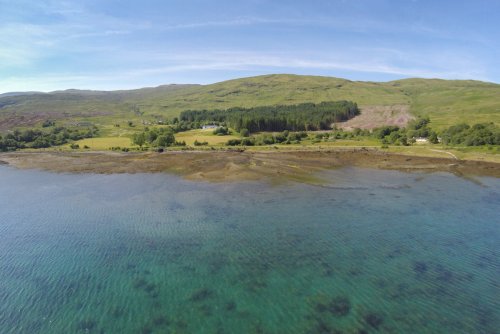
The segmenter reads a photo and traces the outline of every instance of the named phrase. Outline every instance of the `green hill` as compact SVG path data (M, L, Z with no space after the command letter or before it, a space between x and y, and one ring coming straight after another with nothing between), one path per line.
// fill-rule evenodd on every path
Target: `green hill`
M408 79L382 83L353 81L329 77L288 75L267 75L255 77L238 79L207 85L170 85L133 90L112 92L71 90L40 94L0 96L0 132L16 127L37 126L47 119L68 123L90 122L102 126L132 122L136 124L175 117L182 111L189 109L207 109L237 107L250 107L270 105L343 100L351 100L359 104L363 114L363 107L376 113L383 109L372 107L381 106L391 106L390 112L394 113L394 106L400 106L414 115L430 116L434 127L439 129L460 122L474 123L489 121L500 125L500 85L476 81L455 81L432 79Z
M386 84L401 88L404 94L410 97L410 110L415 115L430 116L434 127L441 128L460 122L474 123L485 122L493 122L500 125L500 85L496 84L477 81L426 79L406 79L404 80L394 81Z

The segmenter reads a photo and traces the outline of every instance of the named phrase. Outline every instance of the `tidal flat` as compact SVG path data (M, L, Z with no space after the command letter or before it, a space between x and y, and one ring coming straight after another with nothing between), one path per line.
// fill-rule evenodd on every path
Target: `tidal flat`
M416 155L414 151L412 155L391 153L372 148L310 149L291 150L273 149L266 151L223 150L185 151L170 151L162 153L148 152L138 152L122 153L101 151L91 152L46 151L4 153L0 155L0 164L9 165L23 169L39 169L57 172L110 174L117 173L153 173L164 172L177 174L186 179L215 182L240 181L266 181L271 180L277 182L294 181L319 184L323 182L318 176L322 171L351 166L373 168L385 170L436 172L448 172L465 177L483 176L500 177L500 163L495 161L461 160L455 157L441 157Z
M194 182L175 175L161 173L83 174L54 173L0 166L0 327L3 333L495 333L500 327L499 301L500 183L499 178L477 177L474 182L446 172L406 172L347 167L318 172L322 185L297 182L275 183L266 181Z

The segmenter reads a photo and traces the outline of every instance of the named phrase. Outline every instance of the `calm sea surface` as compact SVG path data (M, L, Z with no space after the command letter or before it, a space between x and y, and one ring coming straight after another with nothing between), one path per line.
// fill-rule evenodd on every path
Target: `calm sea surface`
M323 173L328 184L322 187L300 184L272 185L258 182L221 184L185 181L175 176L162 174L110 175L67 175L0 167L0 333L353 333L500 333L500 179L478 178L475 182L444 173L424 174L349 168Z

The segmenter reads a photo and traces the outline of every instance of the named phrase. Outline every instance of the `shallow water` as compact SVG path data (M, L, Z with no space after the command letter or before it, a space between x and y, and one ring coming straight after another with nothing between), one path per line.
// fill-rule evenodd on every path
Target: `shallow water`
M497 333L500 326L500 256L500 179L482 178L475 182L444 173L424 174L349 168L326 172L322 176L329 182L323 187L300 184L273 185L258 183L211 184L187 181L165 174L107 175L72 175L20 170L0 166L0 333Z

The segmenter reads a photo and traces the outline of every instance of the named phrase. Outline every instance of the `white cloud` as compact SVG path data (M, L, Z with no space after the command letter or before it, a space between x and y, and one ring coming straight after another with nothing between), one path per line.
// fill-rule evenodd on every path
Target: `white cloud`
M270 49L263 49L256 45L249 45L248 50L216 51L194 45L183 51L165 52L169 47L162 44L162 40L140 48L129 48L119 43L113 44L115 37L131 34L131 43L137 42L135 32L146 35L161 34L174 37L177 30L202 30L208 27L224 27L275 24L298 27L305 26L322 31L326 28L342 32L377 32L381 37L386 33L394 34L394 26L390 23L372 19L356 20L351 17L270 18L245 16L224 20L179 23L175 24L152 22L142 19L135 20L123 19L89 11L76 2L50 1L28 2L33 13L40 12L47 15L55 15L59 18L53 21L33 23L21 20L2 21L0 12L0 90L48 90L74 87L97 88L116 88L131 87L138 82L154 82L171 77L179 78L184 74L193 78L197 72L283 72L306 71L332 73L339 72L378 73L402 77L432 77L488 80L487 60L482 60L467 51L448 48L444 52L434 45L413 45L398 48L391 38L380 44L365 38L352 42L346 39L335 40L309 52L302 51L300 45L281 52ZM456 37L426 24L408 22L398 27L397 34L418 34L440 38ZM80 75L80 69L68 59L74 54L94 61L97 65L84 75ZM43 68L44 61L58 57L77 68L71 70L65 65L54 64L52 68ZM103 63L112 64L114 69L101 69ZM98 43L104 39L112 43ZM165 45L170 41L166 37ZM29 76L22 73L34 73Z
M107 37L128 34L135 31L151 27L147 22L132 20L124 20L101 14L88 12L77 4L64 1L44 1L33 3L29 2L24 5L27 11L34 15L57 15L58 19L48 22L31 23L21 18L10 18L2 21L0 17L0 70L35 65L42 60L52 56L63 57L68 51L73 52L80 50L84 51L94 48L91 40L81 44L81 39L92 37Z
M115 71L106 71L82 74L74 73L49 73L38 76L13 77L0 79L0 88L8 87L8 91L21 90L37 90L46 91L71 88L96 89L115 89L136 88L146 85L153 85L176 82L167 78L180 78L202 72L218 73L225 77L230 72L251 73L316 72L321 71L329 73L341 72L362 73L377 73L401 77L414 77L456 79L468 79L473 78L486 80L483 69L470 67L470 60L454 60L444 55L439 61L426 67L419 66L396 66L391 59L382 59L385 54L396 54L404 57L404 53L384 49L371 52L375 57L354 57L350 60L346 59L346 55L328 56L317 55L295 56L284 53L261 53L240 51L173 54L157 54L154 58L153 65ZM369 50L364 54L369 54Z
M428 54L412 55L396 50L378 49L366 49L361 52L331 53L299 55L292 55L285 52L281 53L236 52L232 51L226 52L205 52L178 54L159 54L153 55L155 66L124 72L131 76L140 76L155 75L187 71L211 71L234 70L242 71L261 70L277 71L298 69L333 70L367 73L379 73L410 77L432 77L465 79L474 78L486 80L486 70L475 60L462 57L453 57L448 54ZM407 63L403 65L396 65L401 58Z

